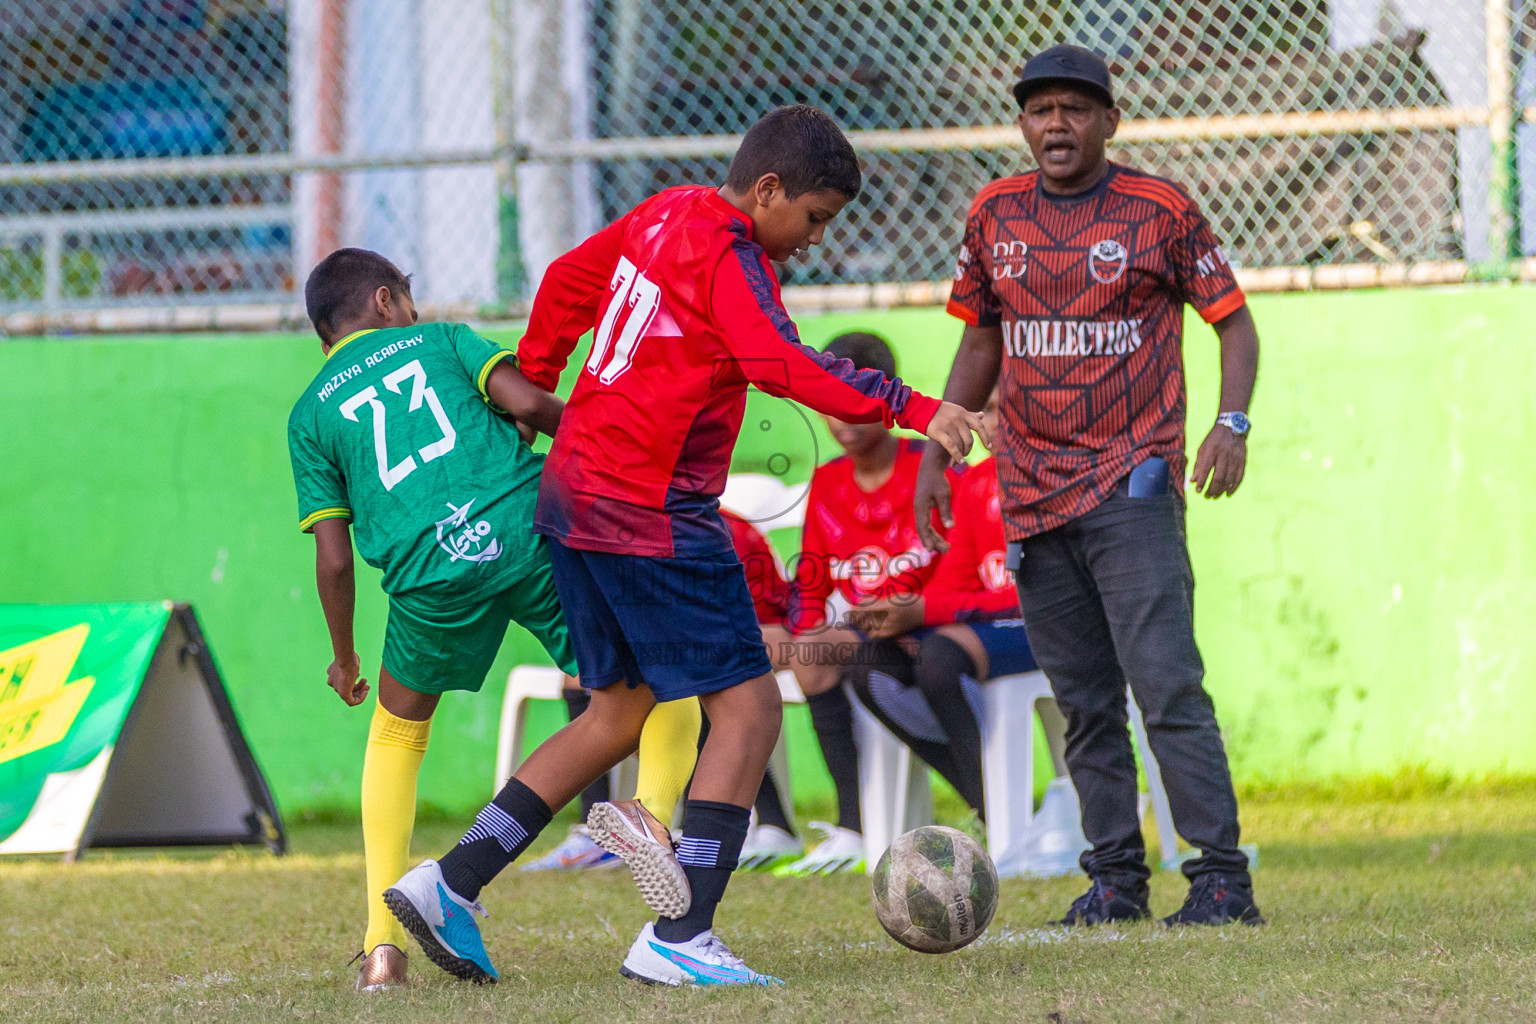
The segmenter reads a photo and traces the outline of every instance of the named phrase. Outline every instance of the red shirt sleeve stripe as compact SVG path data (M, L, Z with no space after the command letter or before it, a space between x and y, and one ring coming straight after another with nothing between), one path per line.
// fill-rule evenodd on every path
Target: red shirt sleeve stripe
M1205 322L1214 323L1235 312L1246 304L1246 296L1240 287L1236 287L1209 306L1202 308L1197 307L1197 311Z

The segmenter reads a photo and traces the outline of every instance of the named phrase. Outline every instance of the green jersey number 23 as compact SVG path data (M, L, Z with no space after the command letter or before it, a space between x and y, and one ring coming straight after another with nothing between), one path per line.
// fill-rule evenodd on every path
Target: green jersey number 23
M409 379L411 386L406 414L418 412L425 401L442 434L441 438L420 448L415 454L424 462L429 462L453 450L458 436L433 388L428 385L425 370L419 360L414 360L382 378L387 389L397 394L403 394L402 385ZM359 411L365 405L371 408L374 443L379 478L386 490L391 490L419 467L414 456L409 454L393 466L387 448L386 407L374 386L370 385L343 402L339 411L349 420L359 423Z

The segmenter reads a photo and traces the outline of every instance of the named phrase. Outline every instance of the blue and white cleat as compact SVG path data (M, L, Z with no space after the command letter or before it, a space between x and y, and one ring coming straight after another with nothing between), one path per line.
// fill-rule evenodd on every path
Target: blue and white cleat
M653 924L647 923L633 944L621 968L621 975L647 984L674 986L784 985L781 979L753 971L709 930L683 943L665 943L655 936Z
M462 979L482 984L496 982L500 976L488 958L474 915L489 916L481 903L465 901L449 888L436 861L428 858L411 870L383 894L383 900L394 915L421 946L427 957L440 968Z

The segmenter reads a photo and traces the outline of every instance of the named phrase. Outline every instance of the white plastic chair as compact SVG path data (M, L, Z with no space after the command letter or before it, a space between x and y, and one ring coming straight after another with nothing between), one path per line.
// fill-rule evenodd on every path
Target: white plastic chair
M790 485L773 476L754 473L737 473L729 476L720 499L721 506L749 522L763 533L786 527L797 528L803 526L808 484Z
M509 676L500 715L497 756L492 793L498 792L524 758L523 741L529 700L562 700L563 674L554 666L520 665L513 668ZM631 756L609 772L611 798L617 800L633 795L638 771L638 761Z
M982 722L984 795L987 817L988 847L1001 876L1033 873L1025 857L1036 812L1034 805L1034 720L1036 700L1053 697L1043 671L993 678L982 686L984 712ZM861 799L867 867L871 871L890 843L903 832L932 822L932 799L927 768L860 703L854 699L856 740L859 746ZM1177 836L1157 763L1148 745L1140 711L1128 693L1130 725L1146 773L1163 868L1172 871L1178 864Z
M1034 816L1035 713L1037 700L1054 698L1044 672L1034 671L990 680L982 686L984 713L982 725L984 797L986 803L988 847L1001 876L1035 873L1025 856ZM1127 689L1130 727L1146 773L1163 868L1172 870L1178 863L1177 837L1159 767L1149 747L1140 711Z
M873 873L881 856L899 835L933 821L933 803L927 766L918 759L850 691L849 698L853 708L855 739L859 759L860 805L867 872Z

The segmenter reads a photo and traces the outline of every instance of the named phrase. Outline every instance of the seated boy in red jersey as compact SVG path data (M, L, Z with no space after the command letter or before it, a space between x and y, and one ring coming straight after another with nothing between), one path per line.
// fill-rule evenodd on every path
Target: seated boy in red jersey
M968 469L954 486L949 547L922 593L865 603L850 613L851 621L875 642L850 676L859 699L896 735L949 782L979 817L984 819L978 682L1035 669L1011 576L1005 567L1005 540L1001 517L995 456ZM1066 772L1060 749L1065 725L1053 703L1040 710L1059 775ZM998 391L994 389L982 413L994 430L998 410ZM915 649L894 639L911 634L920 637Z
M595 327L594 341L544 465L534 528L546 537L583 684L593 691L589 709L535 750L442 862L425 861L386 893L386 900L435 963L462 977L483 981L496 978L473 918L480 890L533 841L557 809L636 748L642 726L655 703L698 696L713 728L698 759L679 846L639 804L598 803L587 822L593 839L625 859L659 920L643 926L620 971L628 977L665 985L771 984L777 980L750 969L712 933L714 913L734 869L781 720L781 701L743 572L718 506L744 411L748 384L854 422L883 421L925 431L955 458L963 457L982 418L802 345L782 302L772 265L820 243L827 224L862 188L852 146L825 112L798 105L771 111L746 133L722 187L680 186L652 197L553 263L544 275L519 352L519 367L533 384L551 391L580 337Z
M922 460L923 442L898 437L881 423L855 424L827 416L828 428L845 453L815 470L808 494L801 552L795 568L790 630L803 640L798 663L792 666L806 699L838 800L837 824L812 823L826 838L808 856L779 870L783 874L820 874L864 868L857 758L850 701L841 684L867 637L839 622L829 611L829 599L852 607L871 600L910 598L920 592L937 568L938 555L926 549L918 537L912 505L917 472ZM856 367L894 377L896 359L884 340L873 334L856 332L837 336L826 346L825 353L850 360Z

